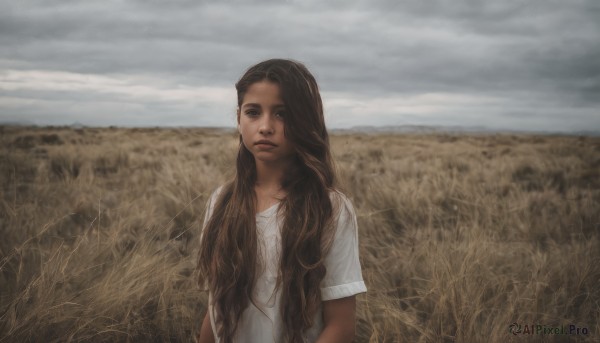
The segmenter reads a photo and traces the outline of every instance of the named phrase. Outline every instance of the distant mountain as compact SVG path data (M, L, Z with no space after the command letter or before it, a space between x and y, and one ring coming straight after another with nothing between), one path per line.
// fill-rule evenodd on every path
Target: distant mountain
M584 136L590 136L599 137L600 135L600 130L595 131L589 130L583 130L579 131L575 131L571 133L567 133L571 135Z
M489 128L482 126L451 126L429 125L398 125L396 126L387 126L383 127L373 126L357 126L347 129L330 129L334 133L360 133L364 134L399 133L459 133L476 133L485 134L504 133L527 134L540 134L544 135L548 134L567 135L590 136L600 136L600 130L570 131L535 131L529 130L499 129Z
M76 129L81 129L86 127L87 126L79 122L75 122L68 126L71 128Z
M37 126L37 124L31 121L27 120L19 120L15 121L0 121L0 125L7 126Z

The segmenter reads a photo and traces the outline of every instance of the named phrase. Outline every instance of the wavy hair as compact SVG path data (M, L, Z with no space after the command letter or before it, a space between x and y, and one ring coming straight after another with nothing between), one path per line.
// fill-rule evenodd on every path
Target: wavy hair
M333 218L335 210L329 195L337 186L335 167L331 154L328 134L325 126L322 102L316 80L304 65L296 61L281 59L270 59L250 67L236 84L238 106L241 107L245 93L253 83L265 80L277 83L286 109L284 124L284 135L296 151L294 161L286 172L281 186L287 193L278 210L284 215L281 237L281 253L276 287L281 291L281 313L285 341L293 343L303 342L304 332L312 326L321 302L320 284L326 273L324 259L331 246L334 234ZM244 145L240 134L235 176L225 184L215 204L212 215L203 231L198 266L201 285L205 279L212 294L218 336L226 343L232 342L240 317L251 301L254 284L258 276L258 267L262 261L258 253L258 242L255 217L257 200L254 188L256 177L256 167L254 157Z

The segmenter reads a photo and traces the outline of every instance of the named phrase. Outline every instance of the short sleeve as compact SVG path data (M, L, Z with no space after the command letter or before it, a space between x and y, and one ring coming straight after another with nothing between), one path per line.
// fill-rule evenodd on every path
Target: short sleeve
M333 193L338 194L339 212L337 216L335 237L330 250L325 260L326 274L321 284L321 295L323 301L337 299L347 297L367 291L362 275L359 258L358 237L358 226L355 212L351 202L346 196L338 192ZM332 201L335 207L335 202Z

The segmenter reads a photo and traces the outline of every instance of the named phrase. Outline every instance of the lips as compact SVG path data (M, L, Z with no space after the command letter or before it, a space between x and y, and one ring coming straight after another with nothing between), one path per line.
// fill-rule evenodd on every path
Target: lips
M272 142L267 140L260 140L254 143L256 144L254 145L265 144L273 146L275 146L277 145Z

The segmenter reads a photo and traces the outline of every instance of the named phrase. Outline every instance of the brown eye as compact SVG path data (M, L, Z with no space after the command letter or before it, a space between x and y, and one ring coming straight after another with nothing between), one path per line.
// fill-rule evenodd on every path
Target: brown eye
M258 112L255 110L248 110L244 113L249 116L253 116L258 115Z

